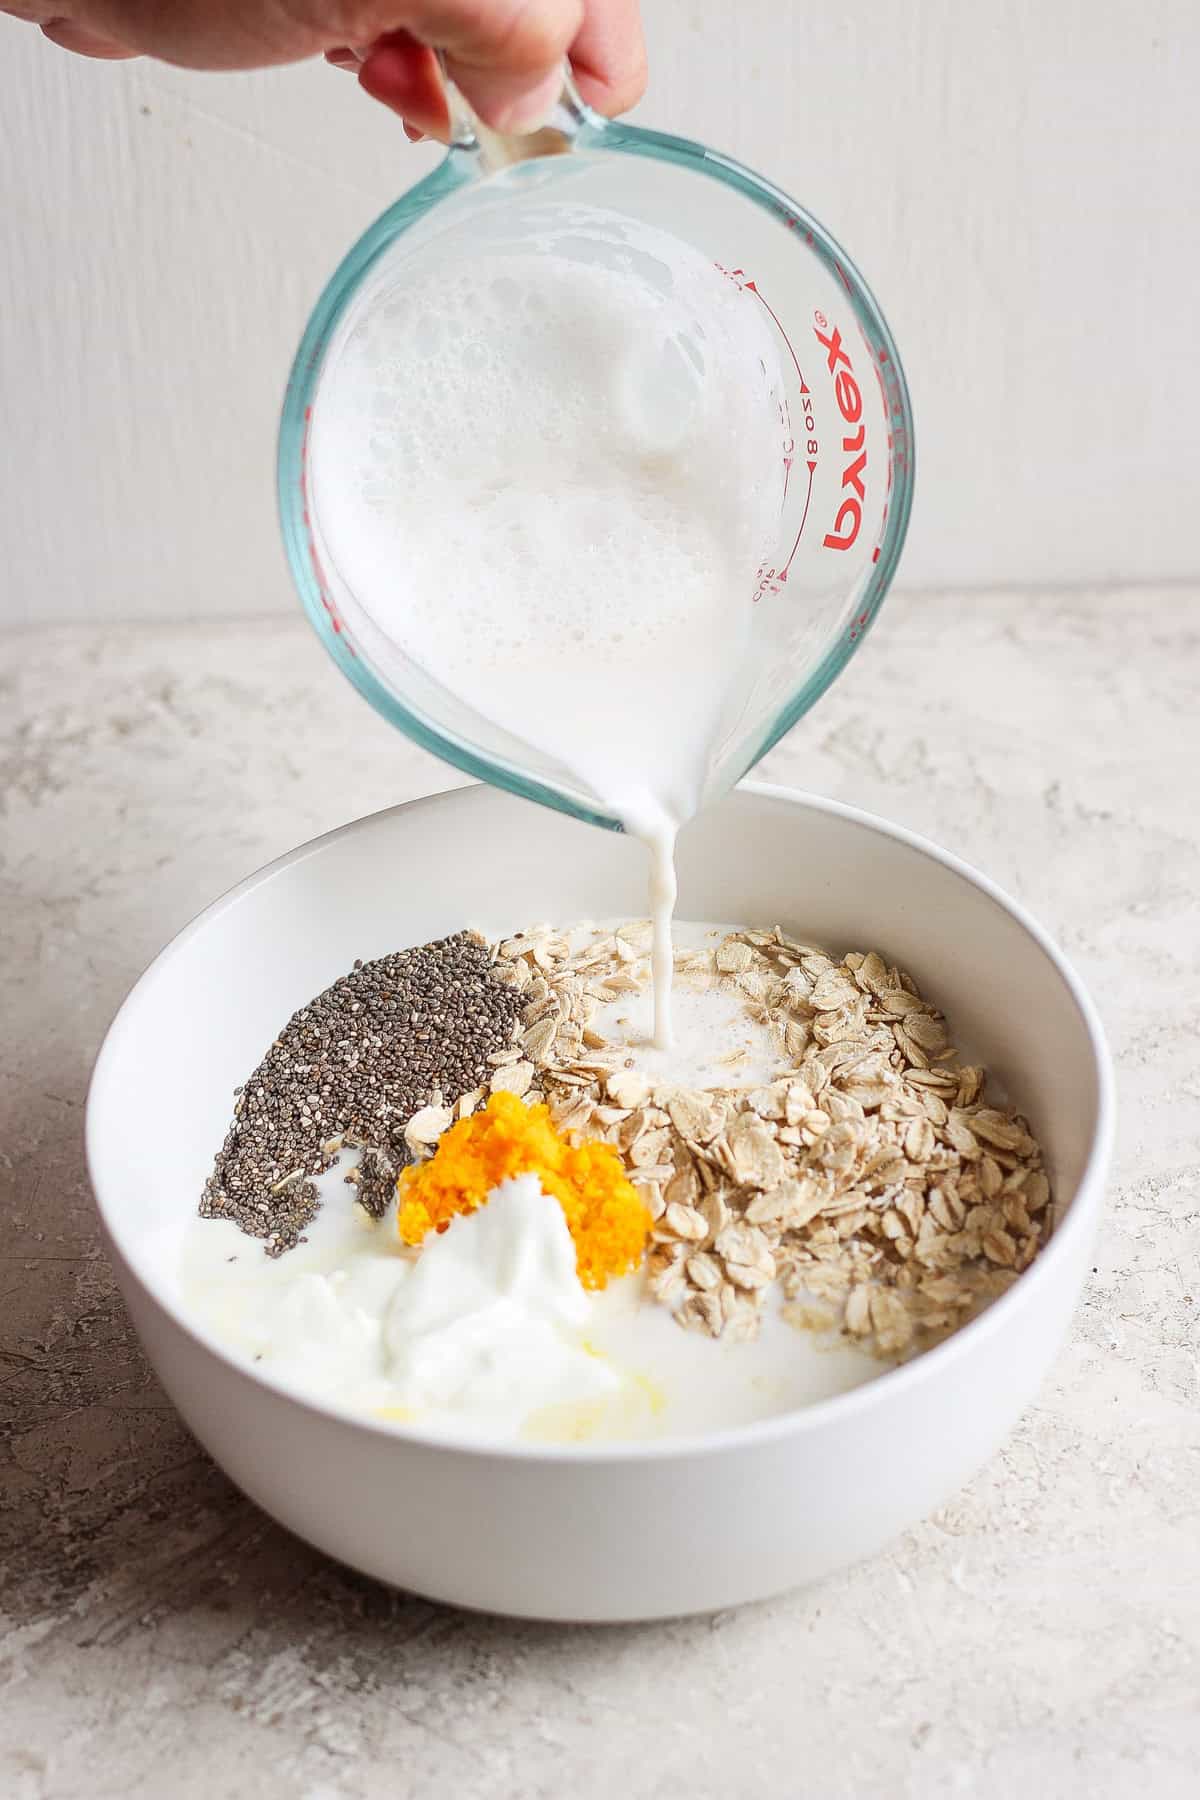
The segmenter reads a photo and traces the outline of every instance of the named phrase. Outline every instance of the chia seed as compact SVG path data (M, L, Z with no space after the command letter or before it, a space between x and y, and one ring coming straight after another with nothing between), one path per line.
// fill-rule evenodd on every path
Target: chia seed
M522 1008L521 996L495 978L492 949L477 933L461 933L369 962L356 961L352 970L293 1015L252 1075L235 1093L234 1118L199 1201L201 1216L230 1219L245 1233L263 1240L267 1255L278 1256L298 1243L319 1207L314 1177L331 1168L343 1147L362 1149L359 1167L345 1178L356 1185L357 1199L373 1217L383 1216L398 1172L411 1159L402 1134L412 1115L439 1098L449 1106L463 1094L488 1082L490 1054L510 1047Z

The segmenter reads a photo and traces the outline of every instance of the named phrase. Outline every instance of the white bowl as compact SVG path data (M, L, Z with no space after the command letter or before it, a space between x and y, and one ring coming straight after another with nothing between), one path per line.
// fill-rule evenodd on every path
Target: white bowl
M158 957L125 1002L101 1048L87 1105L88 1163L110 1252L133 1320L162 1383L194 1434L247 1494L297 1534L359 1570L434 1598L507 1614L590 1621L643 1619L718 1608L779 1592L870 1554L946 1498L993 1453L1039 1386L1064 1336L1088 1263L1110 1151L1113 1109L1109 1059L1094 1009L1073 973L1033 921L973 870L910 834L830 802L754 785L695 821L680 843L680 917L788 925L836 949L877 947L914 972L1031 1119L1045 1150L1059 1205L1059 1226L1046 1250L1003 1298L942 1346L860 1388L794 1413L696 1438L624 1445L483 1448L341 1413L257 1372L185 1316L177 1275L182 1236L227 1125L232 1095L289 1014L351 965L471 925L493 933L547 918L637 916L645 912L645 871L639 846L488 789L469 788L377 814L292 852L207 909Z

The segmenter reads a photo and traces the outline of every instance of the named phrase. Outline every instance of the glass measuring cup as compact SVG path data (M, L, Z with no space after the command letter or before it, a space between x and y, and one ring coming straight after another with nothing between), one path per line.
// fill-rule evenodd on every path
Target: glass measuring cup
M707 765L704 801L731 788L817 700L860 644L892 579L906 534L913 484L912 418L903 372L887 324L853 263L818 222L774 185L721 154L691 141L604 119L582 104L568 77L560 103L543 129L524 138L502 138L481 127L451 89L452 143L441 165L394 204L353 247L325 288L305 332L288 381L279 440L278 489L285 546L295 584L321 640L349 679L385 718L442 759L490 783L612 829L622 828L570 768L476 713L383 633L347 583L329 551L311 478L309 447L314 408L352 333L403 292L404 269L431 244L459 233L479 256L503 240L512 204L600 207L662 229L698 248L767 320L783 368L778 439L784 479L777 548L758 570L750 634Z

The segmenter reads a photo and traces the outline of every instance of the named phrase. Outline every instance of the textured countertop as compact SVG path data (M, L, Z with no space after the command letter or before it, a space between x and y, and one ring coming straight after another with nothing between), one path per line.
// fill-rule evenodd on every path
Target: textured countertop
M1121 1110L1112 1196L1086 1297L1051 1381L1008 1445L966 1492L875 1560L803 1593L711 1618L639 1628L562 1628L480 1619L382 1589L296 1542L236 1493L192 1442L147 1372L100 1249L79 1143L85 1082L101 1033L130 983L177 926L230 883L309 835L450 779L368 713L300 623L64 632L0 638L0 1367L5 1635L0 1642L0 1792L17 1800L221 1800L221 1796L343 1800L765 1796L1094 1800L1194 1795L1200 1782L1200 746L1200 594L897 597L855 666L766 766L770 776L855 802L931 835L989 872L1041 916L1092 987L1116 1052Z

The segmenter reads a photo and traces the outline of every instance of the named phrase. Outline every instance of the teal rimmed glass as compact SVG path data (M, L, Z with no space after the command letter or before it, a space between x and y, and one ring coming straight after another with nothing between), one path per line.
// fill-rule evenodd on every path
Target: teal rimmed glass
M451 148L440 166L387 210L348 253L319 298L296 355L285 396L278 448L278 494L286 553L297 589L318 636L343 672L379 713L425 749L473 776L601 826L621 829L570 772L476 717L415 667L400 668L325 553L308 473L309 432L323 372L372 297L402 281L404 262L445 229L470 230L517 189L599 205L649 221L698 246L769 315L787 380L779 427L786 488L777 555L758 571L752 649L712 759L706 799L734 786L814 704L861 644L893 578L908 527L914 476L912 417L902 366L885 319L853 262L817 220L775 185L718 152L684 139L603 119L581 104L569 84L548 129L517 146L494 139L460 111Z

